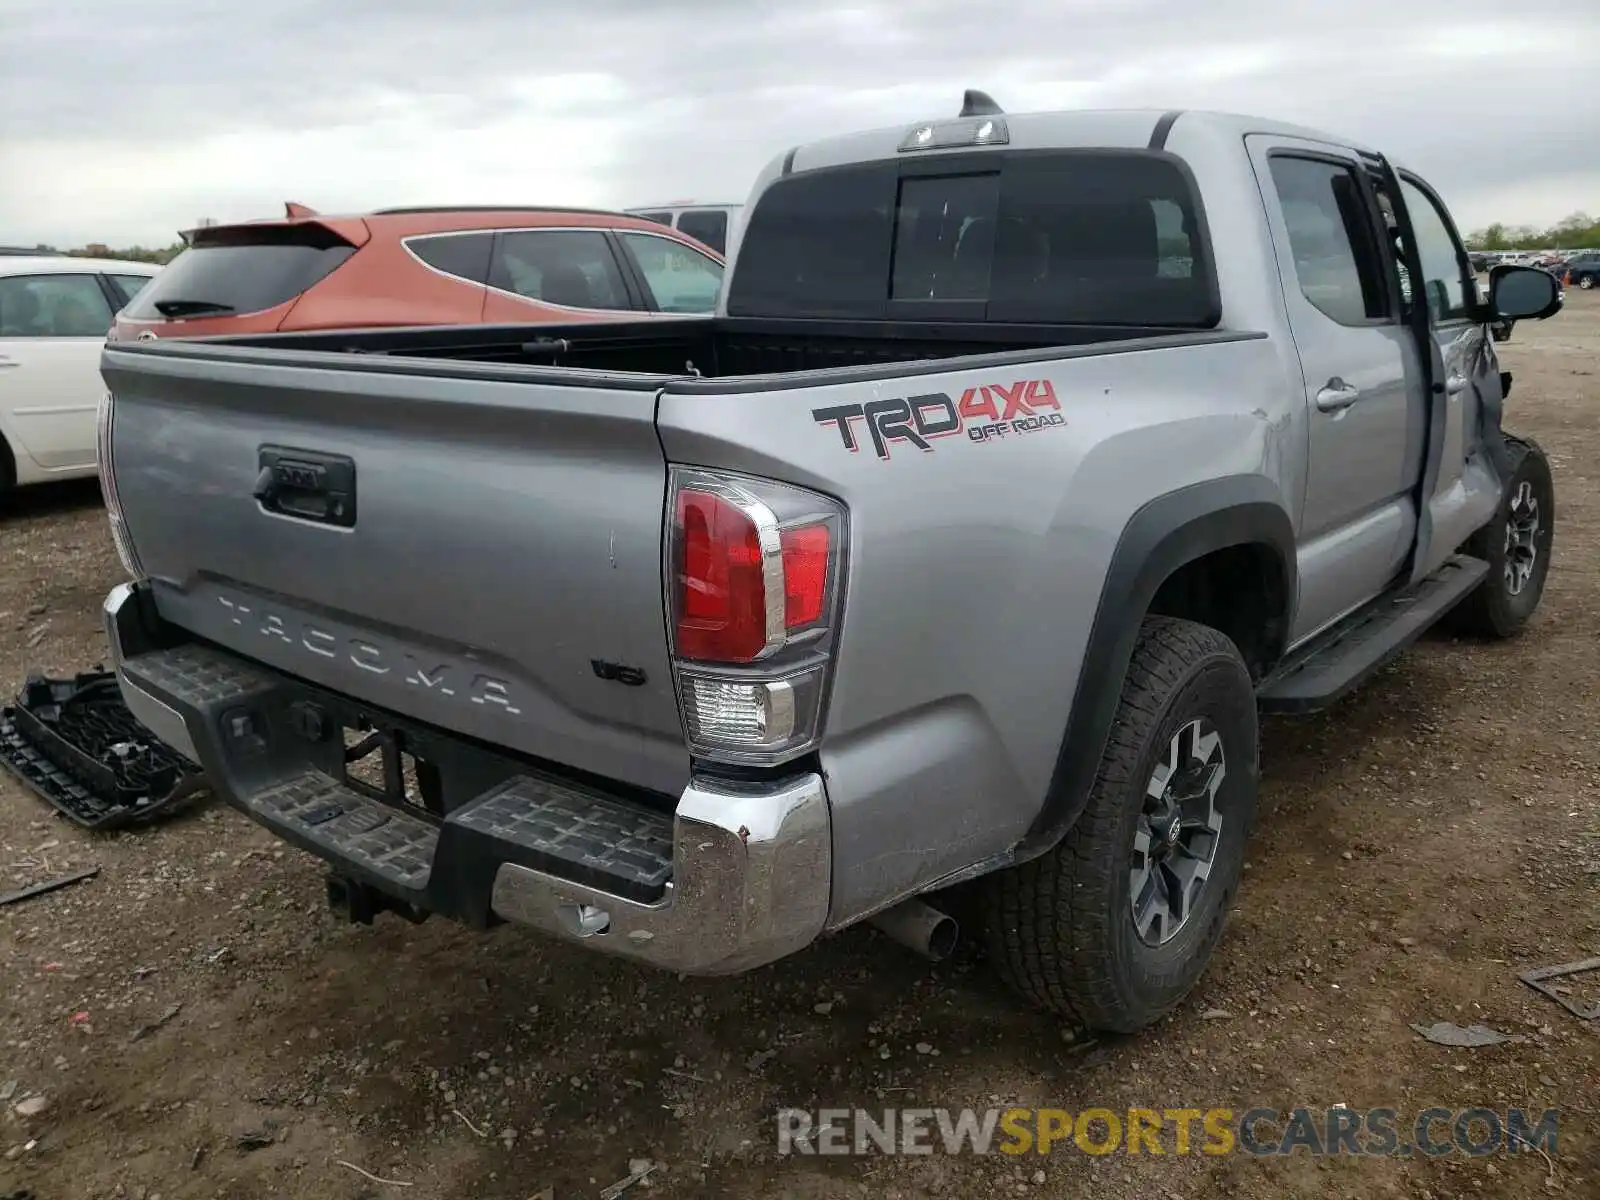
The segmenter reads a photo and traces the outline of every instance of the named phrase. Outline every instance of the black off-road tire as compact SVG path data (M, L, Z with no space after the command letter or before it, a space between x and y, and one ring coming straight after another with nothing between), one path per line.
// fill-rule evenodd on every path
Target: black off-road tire
M1555 512L1553 483L1548 458L1533 439L1507 436L1506 443L1515 465L1494 518L1462 547L1464 553L1486 560L1491 567L1486 578L1448 615L1447 628L1461 635L1496 640L1508 639L1520 633L1541 601L1551 561ZM1507 562L1520 552L1520 538L1508 538L1508 527L1517 528L1519 521L1518 498L1531 496L1536 504L1537 526L1532 538L1533 565L1519 592L1514 590Z
M1043 856L987 877L985 884L985 929L989 955L1008 984L1027 999L1084 1029L1132 1033L1152 1024L1177 1006L1199 979L1221 935L1236 892L1255 811L1259 775L1258 724L1252 679L1238 650L1226 636L1209 627L1179 619L1152 616L1143 622L1113 725L1085 810L1060 844ZM1225 770L1214 804L1223 817L1209 876L1190 915L1164 945L1148 945L1136 928L1132 900L1135 839L1145 819L1146 789L1179 732L1199 718L1221 736Z

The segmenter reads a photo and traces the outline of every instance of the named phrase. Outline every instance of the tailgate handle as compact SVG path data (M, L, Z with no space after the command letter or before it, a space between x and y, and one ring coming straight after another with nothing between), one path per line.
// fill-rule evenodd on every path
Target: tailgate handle
M282 446L261 446L258 458L259 469L252 495L263 511L299 520L342 528L354 527L356 519L356 478L354 461L346 456Z

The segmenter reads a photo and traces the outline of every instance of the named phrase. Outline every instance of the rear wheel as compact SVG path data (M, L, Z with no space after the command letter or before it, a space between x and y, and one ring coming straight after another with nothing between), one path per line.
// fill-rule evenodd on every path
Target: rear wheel
M16 470L14 456L4 436L0 436L0 496L4 496L10 493L16 484Z
M1506 439L1515 466L1494 519L1467 542L1464 552L1490 562L1487 578L1451 613L1450 627L1458 633L1501 640L1519 633L1541 601L1550 564L1554 521L1554 492L1549 463L1541 447L1530 439Z
M986 879L985 923L990 955L1006 981L1026 998L1086 1028L1130 1032L1146 1027L1176 1006L1197 982L1221 934L1242 870L1244 849L1254 817L1258 775L1257 718L1251 677L1234 643L1211 627L1173 618L1151 617L1142 626L1115 720L1086 808L1059 846L1038 858Z

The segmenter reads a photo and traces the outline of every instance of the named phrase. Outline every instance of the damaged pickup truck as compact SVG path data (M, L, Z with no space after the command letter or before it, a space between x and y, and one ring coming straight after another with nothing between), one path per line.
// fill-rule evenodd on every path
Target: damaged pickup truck
M771 962L864 919L938 954L954 929L922 896L971 884L991 960L1021 993L1078 1024L1134 1031L1174 1008L1204 970L1236 893L1258 789L1258 714L1326 708L1441 619L1490 638L1515 635L1538 604L1550 561L1554 494L1545 455L1499 426L1506 389L1486 324L1551 315L1560 305L1548 272L1498 267L1483 301L1448 211L1425 181L1375 152L1308 129L1200 112L1008 114L974 91L959 116L802 145L774 159L754 187L717 315L679 322L382 330L108 344L101 460L112 530L131 579L107 598L106 622L126 703L150 729L203 767L227 802L331 865L330 894L358 920L380 910L522 926L677 972L728 974Z

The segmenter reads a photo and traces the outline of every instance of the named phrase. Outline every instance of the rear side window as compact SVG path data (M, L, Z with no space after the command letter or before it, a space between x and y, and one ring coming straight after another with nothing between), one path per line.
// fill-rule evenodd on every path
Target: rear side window
M427 265L443 273L480 285L487 281L494 236L492 232L442 234L408 238L405 242L406 247Z
M722 254L726 249L728 226L728 216L726 212L715 210L690 210L680 214L677 225L679 231Z
M900 163L874 163L799 175L770 186L748 218L727 303L730 315L981 320L997 322L1208 327L1218 321L1218 307L1199 208L1187 173L1167 155L1103 150L981 155L922 161L904 172Z
M154 276L119 274L114 274L110 276L115 287L121 294L125 303L132 300L151 280Z
M91 274L56 274L0 277L0 337L104 337L109 329L113 314L96 277Z
M329 275L355 253L355 247L320 225L298 225L206 230L135 297L123 314L134 319L153 320L252 313L276 307L292 300Z
M571 308L621 310L633 308L619 267L606 235L592 230L540 230L502 233L496 247L490 280L493 286L537 301Z
M1296 279L1302 295L1323 314L1343 325L1359 325L1387 317L1388 301L1374 218L1352 166L1316 159L1272 155L1270 169L1290 245Z

